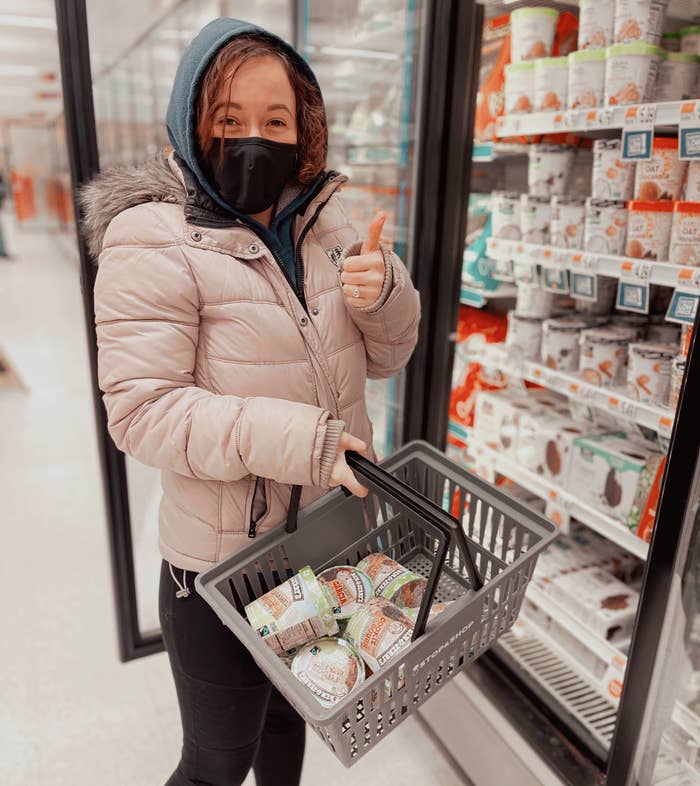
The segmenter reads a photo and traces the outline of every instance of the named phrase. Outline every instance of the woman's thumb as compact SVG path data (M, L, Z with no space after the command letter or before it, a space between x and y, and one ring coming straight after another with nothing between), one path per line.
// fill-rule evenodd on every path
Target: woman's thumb
M361 252L362 255L370 253L379 249L379 243L386 218L386 213L380 211L369 225L367 237L362 245Z

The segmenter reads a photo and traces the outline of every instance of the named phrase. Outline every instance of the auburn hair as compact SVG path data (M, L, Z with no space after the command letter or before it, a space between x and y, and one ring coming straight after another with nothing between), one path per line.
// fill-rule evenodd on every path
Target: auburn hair
M230 94L232 82L240 65L256 57L273 55L282 61L295 94L298 148L298 160L297 177L305 185L310 183L326 168L327 148L327 126L325 109L320 89L299 67L283 48L272 39L262 34L246 34L237 37L219 50L206 71L200 87L198 100L196 134L201 153L204 157L209 153L215 141L212 131L214 120L212 110L217 96L226 83Z

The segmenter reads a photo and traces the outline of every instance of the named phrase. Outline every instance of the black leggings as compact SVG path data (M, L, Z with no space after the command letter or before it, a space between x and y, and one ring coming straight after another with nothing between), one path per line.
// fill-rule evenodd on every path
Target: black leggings
M186 581L191 593L183 598L176 597L178 587L170 573L168 563L163 560L160 577L159 612L163 636L175 682L183 729L182 759L165 786L240 786L253 766L257 786L299 786L305 743L305 723L278 691L271 684L233 633L221 623L216 615L194 589L194 574L188 571ZM183 570L172 568L179 582L183 584Z

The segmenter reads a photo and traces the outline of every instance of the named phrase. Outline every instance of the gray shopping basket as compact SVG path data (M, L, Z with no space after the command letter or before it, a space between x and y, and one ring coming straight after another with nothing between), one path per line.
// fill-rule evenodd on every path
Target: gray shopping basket
M346 766L352 765L458 672L483 652L516 621L539 552L556 536L554 524L475 476L426 443L414 440L377 466L352 451L346 453L348 462L370 493L364 501L337 488L299 512L297 520L259 536L251 545L197 576L195 584L199 593L250 652L261 669ZM335 705L325 709L248 624L243 607L309 564L315 572L336 564L355 565L370 552L383 552L429 579L410 646ZM433 600L455 601L426 626L426 619Z

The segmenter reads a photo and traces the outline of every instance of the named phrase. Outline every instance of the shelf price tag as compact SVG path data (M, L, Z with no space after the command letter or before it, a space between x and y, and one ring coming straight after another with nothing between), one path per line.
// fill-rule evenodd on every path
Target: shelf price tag
M621 263L619 275L620 279L617 292L616 307L621 310L625 310L648 315L649 310L650 292L651 263L642 261L626 260Z
M697 291L691 291L681 288L675 288L666 316L667 321L683 324L693 325L696 317L700 295Z
M560 266L557 259L549 252L549 258L547 254L545 251L545 258L542 263L542 289L556 293L568 293L570 287L568 270Z
M514 260L513 265L513 274L516 281L523 283L539 283L539 279L537 265L535 262L519 257Z
M679 158L682 160L694 160L700 158L700 102L687 102L682 104L680 113L679 124Z
M493 267L491 273L492 278L500 281L511 282L514 280L513 268L513 264L512 260L501 257L493 259Z
M570 292L573 297L579 299L593 301L597 300L597 278L595 274L598 264L598 259L594 255L577 253L570 256L570 264L572 270L570 280Z
M610 410L614 413L619 413L624 417L633 421L636 421L638 414L638 407L636 402L631 399L623 398L619 398L615 396L610 396L608 399L608 403Z
M652 151L656 105L652 104L628 107L625 113L622 135L622 153L621 157L623 161L631 161L650 160L652 156Z

